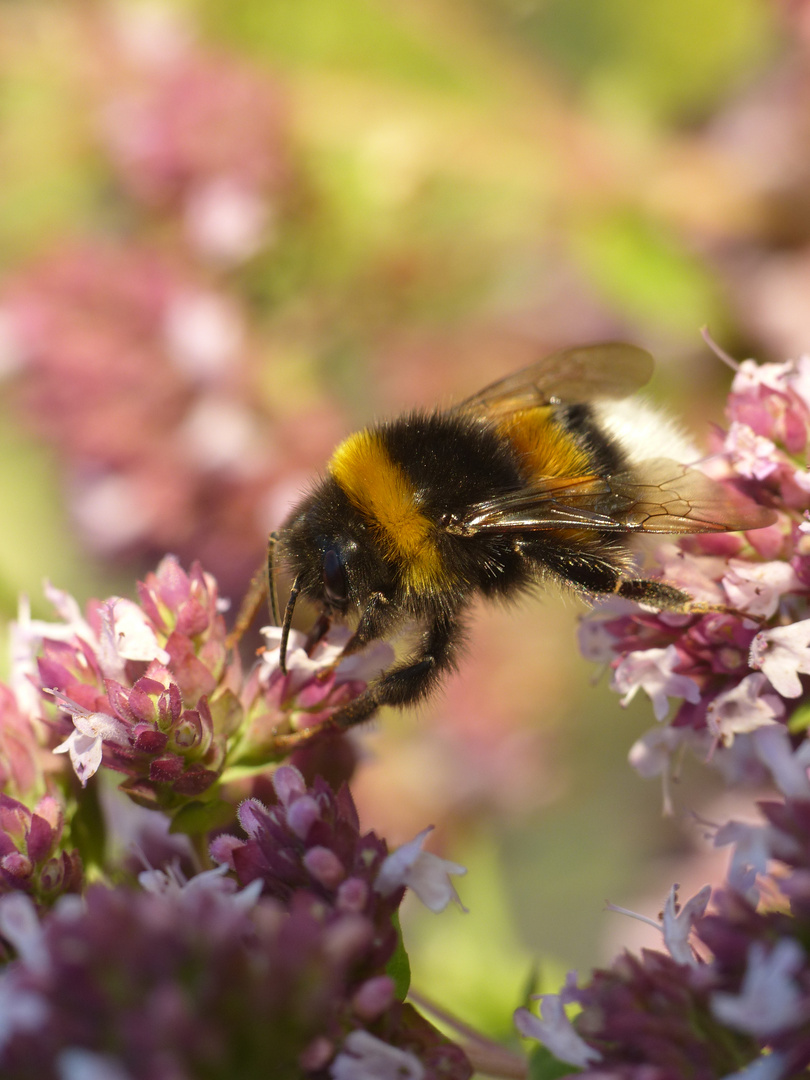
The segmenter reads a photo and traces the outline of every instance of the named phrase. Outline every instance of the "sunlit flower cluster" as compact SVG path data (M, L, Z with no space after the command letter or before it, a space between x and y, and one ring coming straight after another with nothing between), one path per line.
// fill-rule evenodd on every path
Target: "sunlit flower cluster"
M217 582L197 564L187 573L169 556L138 587L138 602L118 597L79 606L66 592L46 587L60 621L34 621L25 604L13 633L13 686L1 688L7 723L0 754L11 794L0 793L0 1038L0 1072L5 1077L102 1075L121 1080L197 1076L204 1067L213 1076L264 1076L271 1060L275 1075L343 1079L371 1075L403 1075L419 1080L467 1080L472 1072L464 1053L404 1001L410 975L396 915L408 887L436 912L458 898L449 878L464 869L422 849L429 829L395 852L372 831L363 835L348 787L336 791L319 775L311 786L293 765L277 764L291 752L283 736L326 726L333 711L365 690L370 671L391 662L387 646L341 660L344 637L329 635L309 651L302 636L292 636L286 674L278 669L278 648L265 650L245 677L226 630ZM156 809L189 841L180 861L151 866L145 825L130 827L143 868L135 881L131 851L120 864L105 843L105 828L93 791L100 769L120 774L132 816ZM235 801L253 778L272 799ZM247 839L226 830L236 817Z
M224 620L219 609L216 583L196 565L188 575L169 557L140 586L140 604L121 598L89 603L86 618L68 595L50 590L66 623L55 625L53 637L47 624L20 626L17 635L29 637L43 694L55 701L60 716L72 719L73 730L55 750L67 753L77 775L84 785L103 763L127 775L123 787L137 800L169 807L205 791L223 770L228 739L236 720L229 688L238 676L238 665L226 648Z
M662 613L609 604L583 625L582 642L585 655L611 664L614 686L627 704L641 689L650 697L658 722L667 721L672 698L677 702L673 719L639 741L630 758L645 776L667 771L670 755L685 743L735 776L762 773L748 736L763 725L787 723L795 732L805 729L802 676L810 672L810 537L807 513L810 502L808 463L810 420L810 358L796 362L758 365L748 360L737 366L727 409L729 430L716 436L715 454L704 465L726 485L776 512L774 524L742 534L696 535L666 546L659 552L660 576L710 609L702 615Z
M206 795L216 781L227 780L226 771L260 770L289 753L285 740L303 729L327 725L333 712L364 690L370 677L390 661L390 648L384 643L342 661L341 650L346 634L329 635L308 655L302 635L293 635L286 674L278 668L278 649L269 649L244 677L239 655L228 641L217 582L196 563L187 574L173 557L167 557L139 586L139 602L119 597L89 602L84 613L70 596L49 585L47 592L63 621L50 623L31 620L25 611L15 629L16 672L25 690L39 687L40 697L28 705L48 729L65 736L53 750L67 755L83 786L103 765L125 775L121 788L141 804L172 810ZM28 761L14 742L8 768L18 759ZM270 628L267 637L278 639L278 631ZM34 756L33 735L27 757Z

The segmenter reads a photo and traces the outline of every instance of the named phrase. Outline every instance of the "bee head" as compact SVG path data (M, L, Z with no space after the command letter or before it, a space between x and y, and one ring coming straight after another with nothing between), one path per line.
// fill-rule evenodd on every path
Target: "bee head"
M278 561L293 575L293 586L281 625L290 624L295 603L299 595L314 603L324 615L345 618L362 610L373 592L388 592L391 587L392 573L379 552L364 518L348 500L339 486L330 478L326 478L292 510L277 536Z

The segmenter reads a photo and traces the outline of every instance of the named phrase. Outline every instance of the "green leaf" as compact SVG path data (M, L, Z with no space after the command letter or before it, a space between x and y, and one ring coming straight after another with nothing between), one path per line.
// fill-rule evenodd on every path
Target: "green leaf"
M798 733L806 731L810 726L810 702L805 702L798 705L791 715L788 721L788 730L792 733Z
M410 986L411 973L409 959L404 945L398 911L393 913L392 922L397 933L397 947L391 959L386 966L386 973L394 980L397 999L404 1002Z
M170 827L170 833L182 833L192 836L198 836L209 832L213 829L227 825L234 820L234 807L221 799L210 802L195 801L184 806L173 816Z
M529 1058L529 1080L559 1080L557 1079L582 1072L579 1068L559 1060L545 1047L541 1045L535 1048Z
M99 783L91 783L81 791L75 805L75 811L70 818L69 830L66 846L75 845L81 856L85 873L91 876L93 869L101 869L104 863L106 840L105 819L101 807L99 796Z
M219 736L231 737L238 729L243 719L244 711L238 698L230 689L225 688L212 700L208 700L215 732Z

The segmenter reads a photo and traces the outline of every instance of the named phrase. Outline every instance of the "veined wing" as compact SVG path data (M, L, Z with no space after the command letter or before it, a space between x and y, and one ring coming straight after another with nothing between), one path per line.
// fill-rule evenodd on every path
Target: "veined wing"
M610 342L600 344L569 348L554 353L493 383L457 406L453 410L494 417L525 408L547 404L554 400L576 403L602 399L621 399L637 391L650 379L655 364L649 352L631 344Z
M737 492L692 469L667 459L656 459L644 464L643 468L606 477L595 475L545 479L526 487L480 502L469 508L463 518L449 524L448 531L461 535L473 535L484 532L529 532L565 528L573 528L621 533L696 533L757 529L775 521L775 512L752 502Z

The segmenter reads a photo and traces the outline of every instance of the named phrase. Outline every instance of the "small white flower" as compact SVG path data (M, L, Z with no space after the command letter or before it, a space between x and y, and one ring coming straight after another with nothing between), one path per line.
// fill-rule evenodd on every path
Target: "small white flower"
M793 698L801 695L803 688L798 674L810 674L810 618L789 625L759 632L752 641L749 656L749 663L752 668L762 671L776 691L784 697Z
M767 1039L805 1020L806 1012L802 994L793 977L806 961L804 951L796 940L783 938L769 952L759 940L752 943L749 949L746 973L740 994L716 991L711 998L712 1012L720 1022L758 1038Z
M270 206L262 197L238 180L223 176L198 186L188 197L185 209L185 225L187 233L196 248L204 255L217 262L228 265L238 264L256 253L262 245L272 239L273 219Z
M74 730L63 743L53 749L53 753L69 753L72 766L83 787L98 770L101 764L103 751L103 744L105 740L123 745L128 743L127 730L124 724L107 713L88 711L58 691L53 689L47 691L52 695L62 709L71 714L74 724Z
M432 830L432 825L418 834L414 839L387 856L380 869L374 887L382 896L388 896L402 886L410 887L429 910L438 913L445 909L452 899L466 911L448 875L466 875L466 868L423 850L424 840Z
M791 388L800 398L807 407L810 408L810 355L802 354L795 363L795 374L791 380Z
M743 394L757 391L761 387L783 393L787 392L796 373L796 366L793 361L786 361L782 363L769 363L761 364L752 359L746 359L739 364L733 380L731 390L732 394Z
M810 741L804 740L797 749L793 750L788 733L783 725L768 725L752 733L752 743L756 756L770 771L777 786L786 798L810 799L810 780L807 775L810 764Z
M35 991L14 986L6 972L0 979L0 1051L18 1031L34 1031L45 1028L49 1020L50 1008L48 1002Z
M77 1047L69 1047L58 1054L56 1062L57 1074L60 1080L131 1080L131 1075L117 1059L107 1055Z
M335 683L357 680L368 682L390 666L394 658L393 650L387 642L378 641L342 659L343 651L351 636L351 631L346 627L336 627L319 643L311 657L306 653L304 646L307 636L294 630L290 631L286 656L286 666L291 681L292 693L296 691L314 675L331 667L335 668ZM281 633L281 627L269 626L261 628L266 644L262 659L262 680L266 681L278 669Z
M96 635L82 615L79 606L73 597L45 581L44 586L45 595L53 605L63 622L49 622L31 619L30 603L27 596L20 596L17 619L11 624L11 643L12 665L10 682L22 709L28 716L38 716L41 711L40 695L36 687L37 659L43 640L69 642L78 637L95 649L97 645Z
M177 434L184 456L198 469L213 471L227 470L233 474L244 475L250 472L251 466L261 455L260 433L254 417L244 404L219 392L213 391L204 396L200 396L188 412Z
M728 563L729 571L721 580L730 605L740 611L767 618L771 617L777 610L781 596L797 587L799 583L792 567L787 563L780 561L752 563L739 559L730 559Z
M343 1047L330 1066L330 1076L335 1080L422 1080L425 1071L423 1065L413 1054L389 1045L361 1028L349 1033L344 1041Z
M687 744L693 744L701 738L693 729L668 726L660 726L650 730L637 740L631 748L628 757L629 764L645 779L661 776L663 792L663 814L669 817L674 811L671 790L671 772L672 760L677 751Z
M767 825L753 825L736 821L730 821L718 829L714 837L714 847L733 845L731 861L727 876L729 886L744 894L749 894L756 876L767 872L768 862L772 854L770 842L772 831Z
M700 691L696 682L690 677L674 672L674 668L681 661L675 645L669 645L666 649L658 648L633 652L624 657L614 671L613 688L624 695L620 704L627 706L640 688L651 698L656 719L662 722L666 717L669 707L669 697L681 698L695 705L700 701Z
M677 963L695 965L697 962L688 940L694 923L704 914L711 895L711 886L707 885L703 887L681 907L680 911L677 910L677 885L673 885L665 903L661 927L665 944L670 954Z
M774 724L784 713L784 705L781 699L774 694L762 693L767 681L762 673L757 672L747 676L731 689L720 694L709 703L706 715L707 729L726 746L731 745L736 735L751 732L765 725Z
M139 873L138 880L142 888L147 892L157 895L169 896L180 900L194 897L202 893L206 893L226 898L236 907L247 910L253 907L261 894L263 883L258 877L242 890L238 890L236 882L227 876L229 868L227 864L223 863L214 868L200 872L187 880L177 865L170 864L164 869L149 869Z
M226 373L237 359L243 344L243 325L235 306L216 291L199 291L182 293L173 299L168 308L164 330L171 362L185 375L201 382L211 381Z
M688 940L694 922L704 914L711 895L711 886L706 885L678 910L678 884L673 884L664 905L662 922L611 903L606 903L606 909L632 918L658 929L663 935L665 944L670 954L678 963L694 965L698 963Z
M778 1052L771 1052L757 1059L742 1069L726 1076L722 1080L784 1080L786 1063L785 1054Z
M42 927L35 906L29 897L19 892L12 892L0 898L0 932L13 946L22 962L32 969L44 973L49 965Z
M779 467L776 445L770 440L756 434L749 425L733 421L725 440L725 450L733 456L735 470L742 476L763 480Z
M525 1008L517 1009L514 1015L514 1021L518 1030L524 1037L539 1040L558 1060L582 1068L601 1060L600 1053L584 1041L575 1030L565 1011L561 997L556 994L539 995L541 1016L539 1017Z
M100 608L101 630L97 653L100 665L105 677L120 680L124 674L126 660L150 662L155 660L164 665L169 663L169 653L159 645L154 629L140 607L126 598L114 597L107 600Z
M616 643L616 638L607 630L604 620L594 617L588 617L580 621L577 633L580 651L584 658L592 662L606 664L615 658L615 652L613 647Z
M160 646L154 630L142 609L132 601L125 598L114 598L110 601L113 611L113 620L115 639L118 654L124 659L149 662L156 659L163 665L168 664L170 657L168 652Z

